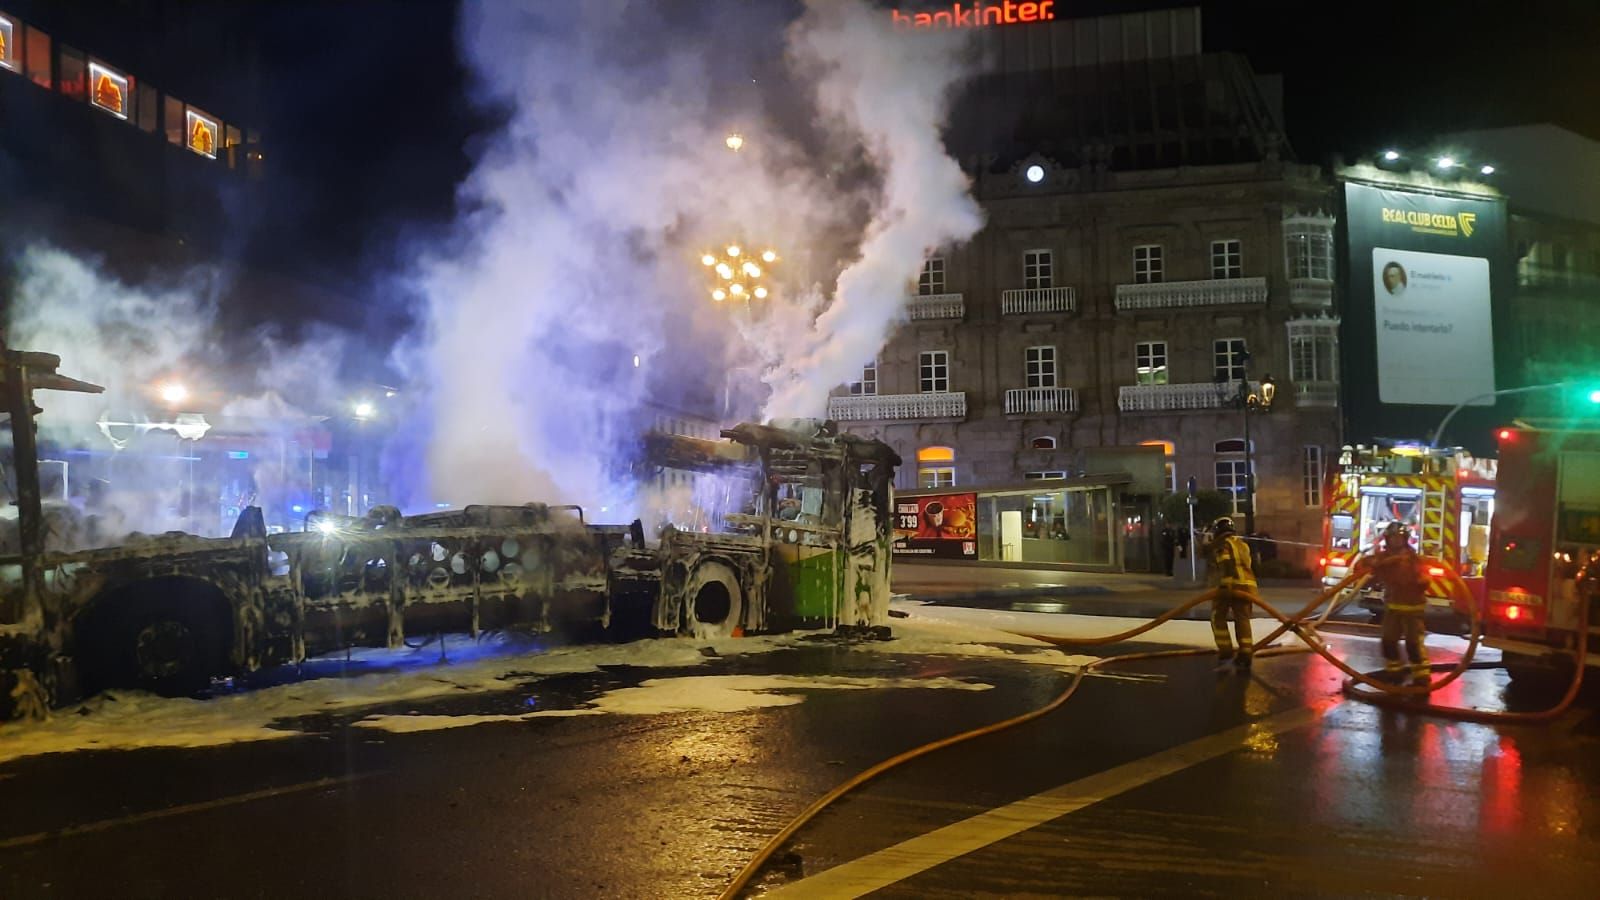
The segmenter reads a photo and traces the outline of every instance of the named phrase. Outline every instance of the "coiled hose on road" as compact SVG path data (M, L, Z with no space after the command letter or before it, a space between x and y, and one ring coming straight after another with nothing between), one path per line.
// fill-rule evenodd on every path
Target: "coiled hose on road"
M1493 724L1525 724L1551 721L1569 708L1580 692L1587 655L1590 603L1581 603L1574 677L1563 697L1554 707L1538 712L1501 712L1418 703L1419 699L1450 684L1470 669L1483 632L1477 603L1467 602L1471 624L1468 645L1459 660L1440 678L1420 685L1402 685L1376 679L1351 667L1329 649L1316 631L1355 596L1369 576L1355 572L1326 588L1294 615L1285 615L1252 594L1251 602L1281 624L1256 645L1264 649L1257 656L1315 652L1348 676L1341 690L1350 698L1382 707L1463 721ZM1100 658L1078 669L1058 696L1035 710L912 748L864 770L812 802L761 847L719 896L720 900L739 898L773 854L827 807L864 784L901 765L950 746L1002 731L1048 715L1071 699L1090 671L1107 666L1150 659L1213 654L1210 648L1185 648L1162 651L1148 651ZM1115 634L1090 638L1072 638L1016 632L1022 636L1061 646L1083 647L1119 643L1144 634L1214 598L1215 591L1207 591L1138 626ZM1449 573L1452 589L1465 599L1469 591L1454 567L1425 559ZM1291 631L1303 641L1305 646L1274 648L1270 644ZM1324 601L1329 606L1307 626L1307 621Z

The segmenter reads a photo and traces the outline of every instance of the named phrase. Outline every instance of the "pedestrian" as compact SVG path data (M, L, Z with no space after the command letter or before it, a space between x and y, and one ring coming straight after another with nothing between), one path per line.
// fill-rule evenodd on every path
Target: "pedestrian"
M1224 515L1215 520L1205 541L1199 549L1208 561L1208 583L1212 589L1208 594L1212 606L1211 623L1220 665L1232 664L1240 670L1249 670L1253 660L1251 621L1257 586L1248 545L1236 534L1233 519ZM1228 621L1233 620L1233 635L1237 640L1237 649L1229 636Z
M1408 674L1412 683L1428 683L1431 673L1425 646L1426 573L1424 560L1411 546L1409 528L1399 521L1392 521L1384 528L1379 554L1359 560L1356 567L1357 574L1368 574L1384 588L1384 605L1381 635L1381 647L1384 658L1384 679L1396 683L1406 683ZM1402 637L1409 657L1409 667L1401 652Z
M1174 566L1177 541L1176 530L1169 524L1165 524L1160 533L1160 544L1163 566L1165 574L1170 577L1174 574Z

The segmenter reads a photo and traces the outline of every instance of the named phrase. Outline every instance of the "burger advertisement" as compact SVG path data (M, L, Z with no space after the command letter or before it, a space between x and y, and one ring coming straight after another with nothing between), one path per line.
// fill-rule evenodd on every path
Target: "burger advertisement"
M910 557L956 559L977 559L976 526L976 493L961 493L896 499L895 539L892 552L897 556Z

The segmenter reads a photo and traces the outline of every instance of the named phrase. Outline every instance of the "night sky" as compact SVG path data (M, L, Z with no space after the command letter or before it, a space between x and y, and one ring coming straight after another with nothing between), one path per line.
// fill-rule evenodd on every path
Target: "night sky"
M255 251L264 260L338 287L371 284L373 275L403 265L410 239L427 237L451 219L455 186L470 168L475 138L491 127L496 115L475 105L454 46L455 4L417 0L326 3L305 1L261 4L254 14L261 54L262 116L272 174ZM1284 75L1289 138L1300 160L1322 163L1335 151L1355 156L1389 144L1417 148L1439 132L1548 120L1600 139L1600 77L1591 53L1600 36L1600 2L1577 0L1510 3L1432 2L1305 4L1203 3L1207 49L1245 51L1259 71ZM1151 2L1065 3L1074 14L1132 11L1174 5Z

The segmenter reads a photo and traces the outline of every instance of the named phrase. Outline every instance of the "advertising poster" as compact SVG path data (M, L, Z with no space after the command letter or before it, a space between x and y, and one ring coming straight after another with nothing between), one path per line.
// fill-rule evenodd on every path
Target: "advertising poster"
M1425 440L1455 404L1468 403L1442 440L1482 455L1491 450L1493 429L1505 416L1493 398L1484 397L1507 384L1498 374L1512 365L1509 329L1504 326L1513 292L1505 203L1500 199L1346 182L1341 220L1341 278L1346 299L1340 331L1342 409L1346 417L1346 440L1357 444L1382 440Z
M977 559L976 493L958 493L910 498L896 498L895 539L892 552L897 556L948 559Z

